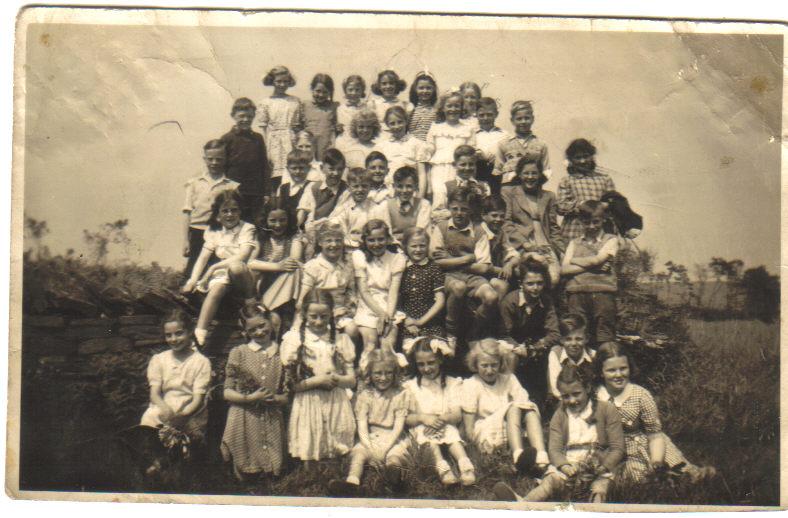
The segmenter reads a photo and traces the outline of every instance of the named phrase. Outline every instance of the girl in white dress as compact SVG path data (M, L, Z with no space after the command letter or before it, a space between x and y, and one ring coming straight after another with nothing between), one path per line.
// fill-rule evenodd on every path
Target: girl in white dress
M413 110L413 106L409 101L399 99L399 94L406 89L407 85L406 81L401 79L395 71L391 70L385 70L377 74L377 79L375 83L371 85L371 90L373 94L369 100L369 106L374 110L377 115L378 119L382 121L388 108L395 106L401 106L409 115Z
M376 144L376 140L380 132L381 128L379 120L375 112L369 109L362 109L355 114L351 122L349 130L336 140L336 148L341 152L345 159L345 165L347 170L354 168L364 168L366 159L370 152L377 149Z
M358 75L350 75L342 82L342 86L345 98L345 102L340 104L337 109L337 115L338 129L340 133L347 133L353 118L359 111L367 107L366 92L366 84L363 78Z
M271 192L275 192L283 178L288 178L286 166L288 154L292 149L295 134L302 126L302 114L301 103L299 99L286 93L289 88L295 86L295 81L289 70L283 66L278 66L271 69L262 80L264 86L273 86L274 90L273 94L259 104L257 112L258 118L258 125L263 133L267 152L272 171L271 175L272 181Z
M378 140L377 148L386 158L388 162L389 173L386 178L386 183L389 187L393 187L393 173L405 165L418 169L418 196L423 198L426 193L426 173L425 156L426 146L423 142L407 132L407 115L403 108L397 106L387 109L384 119L388 132L383 134Z

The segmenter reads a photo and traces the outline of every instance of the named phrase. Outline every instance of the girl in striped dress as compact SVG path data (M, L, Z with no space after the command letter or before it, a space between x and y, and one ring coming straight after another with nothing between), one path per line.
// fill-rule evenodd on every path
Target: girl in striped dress
M420 140L425 141L429 130L436 118L437 86L435 79L430 73L425 71L418 74L412 84L409 95L410 101L415 107L411 113L408 124L408 132Z

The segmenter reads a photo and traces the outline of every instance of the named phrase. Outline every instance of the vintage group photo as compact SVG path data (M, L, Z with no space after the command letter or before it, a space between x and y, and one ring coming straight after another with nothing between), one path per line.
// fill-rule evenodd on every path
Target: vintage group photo
M603 21L601 25L533 18L349 13L91 11L37 8L20 17L15 131L16 273L12 268L12 377L11 407L19 413L7 446L17 450L16 491L165 494L324 498L321 505L359 505L357 499L454 502L649 504L762 507L780 505L780 215L784 29L766 24L692 24L683 31L664 22Z

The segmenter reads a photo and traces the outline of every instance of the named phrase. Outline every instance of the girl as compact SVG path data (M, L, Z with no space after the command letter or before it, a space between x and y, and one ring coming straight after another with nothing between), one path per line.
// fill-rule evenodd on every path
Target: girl
M363 340L365 356L378 346L378 338L383 334L387 347L391 348L394 333L389 334L393 329L392 323L395 316L402 273L406 264L406 259L401 253L393 253L388 250L391 238L388 227L382 220L372 219L365 224L362 230L361 247L352 253L352 261L359 299L358 306L354 319Z
M295 85L295 81L289 70L283 66L278 66L271 69L262 80L264 86L274 86L274 91L271 97L264 100L260 103L258 111L258 125L261 129L264 136L269 159L272 168L271 191L273 193L286 175L286 164L287 156L292 148L292 143L295 132L301 128L301 103L298 98L287 94L287 90Z
M311 102L302 104L303 127L314 135L314 158L322 157L324 151L333 145L337 130L337 111L338 103L333 101L334 85L332 78L327 74L320 73L315 75L310 85L313 98Z
M398 97L401 92L405 90L407 84L404 80L400 79L397 73L392 70L385 70L378 73L376 82L371 86L371 90L374 95L370 98L369 103L370 108L374 110L379 120L383 120L387 109L393 106L401 106L408 114L413 110L413 106L407 101L400 100Z
M549 462L544 442L539 411L535 404L530 401L528 394L512 373L514 355L510 344L490 338L471 343L471 349L466 358L466 365L474 375L463 382L462 401L463 421L466 435L486 455L501 446L508 445L516 468L522 473L532 470L535 464L542 472ZM524 446L521 426L524 416L529 446Z
M385 480L393 489L397 489L401 482L402 474L401 469L405 462L408 446L408 442L403 432L410 405L410 392L400 387L400 371L396 357L389 351L377 350L370 353L364 373L367 387L359 392L355 406L359 440L351 451L349 472L346 480L331 480L329 484L329 494L348 495L356 492L366 463L381 465L385 468Z
M224 398L229 404L227 420L221 445L221 451L225 462L232 462L234 475L241 481L249 476L264 473L278 476L282 465L285 429L282 407L289 401L278 345L272 339L273 326L269 315L260 308L256 308L252 313L242 315L241 322L248 342L232 349L227 360L224 390Z
M432 209L428 200L415 196L419 186L417 172L413 167L405 166L395 171L393 176L394 192L395 196L380 204L372 216L383 220L391 230L395 242L401 245L405 230L414 226L423 229L429 228Z
M343 91L345 95L345 103L338 106L337 110L338 132L343 133L348 131L353 117L362 109L367 107L365 88L366 90L366 84L363 78L358 75L350 75L342 82Z
M316 158L315 145L315 137L310 131L302 130L296 133L294 144L294 148L310 157L309 167L307 171L306 180L313 182L319 182L323 180L323 175L321 171L321 167L322 163Z
M426 183L425 146L422 141L407 133L407 115L404 109L398 105L388 109L385 114L384 121L388 129L388 134L380 139L377 146L378 150L384 154L388 161L389 170L393 172L404 166L410 166L416 168L418 173L419 196L424 197L426 190ZM386 180L387 185L392 185L392 179L390 175Z
M422 141L426 141L426 137L429 130L436 118L437 86L435 78L427 71L418 73L412 84L409 94L410 101L415 107L411 113L408 122L408 130L413 136Z
M493 489L499 498L532 501L544 501L556 496L563 490L569 478L587 475L590 481L591 499L592 503L601 503L605 501L613 474L624 456L624 433L617 410L612 404L594 399L591 379L586 377L573 365L565 365L558 376L558 387L561 397L561 405L554 414L550 422L549 445L548 453L551 463L542 482L522 499L504 484L500 483Z
M197 343L201 346L205 344L209 326L218 309L220 303L230 286L235 286L242 295L246 306L256 305L254 294L254 282L246 263L250 258L255 256L259 248L255 235L254 225L240 220L241 198L236 190L220 192L215 198L212 207L209 229L205 233L205 243L188 280L181 290L185 293L190 293L196 289L207 293L199 314L195 336ZM212 256L220 260L205 269Z
M445 338L445 328L444 309L446 300L444 291L445 277L444 273L429 256L429 235L425 229L411 226L403 233L402 244L409 261L402 275L398 299L398 309L406 315L403 323L404 333L403 348L417 337L429 335Z
M346 389L355 388L356 380L353 365L355 354L352 343L345 333L337 333L333 315L333 299L328 292L321 290L312 290L304 298L301 310L301 322L298 328L291 329L283 336L281 358L284 366L288 369L295 395L292 405L288 431L289 453L305 462L344 455L350 451L356 430L352 407Z
M688 462L682 453L662 431L658 408L650 392L642 387L630 382L630 377L633 372L637 372L629 352L618 342L605 342L598 349L594 362L596 375L604 383L597 389L597 400L612 402L618 410L622 420L625 437L626 458L621 469L623 478L640 483L650 472L683 466L679 469L695 480L713 476L716 472L713 467L699 467Z
M431 451L440 480L445 485L457 484L458 479L441 451L441 445L447 445L451 456L457 461L462 485L473 485L476 480L475 469L467 455L457 427L461 420L461 411L460 404L462 381L458 378L446 376L442 369L444 358L453 356L454 352L446 341L437 338L425 337L409 343L410 348L403 348L415 370L415 376L402 385L411 393L411 407L406 422L415 441L420 445L427 444Z
M357 167L364 168L367 155L372 151L376 149L376 139L380 133L380 125L379 120L375 112L369 109L362 109L353 117L350 127L349 135L344 135L337 140L336 147L343 155L345 159L345 165L348 169Z
M477 111L479 102L481 96L481 89L475 82L469 81L461 84L459 89L463 97L463 111L462 120L478 129Z
M461 121L463 98L459 90L454 90L443 96L438 103L436 122L429 129L426 140L427 144L425 155L431 165L430 174L430 184L432 191L432 203L434 207L446 205L446 190L445 183L456 178L456 173L454 167L454 152L457 147L464 144L475 147L475 128Z

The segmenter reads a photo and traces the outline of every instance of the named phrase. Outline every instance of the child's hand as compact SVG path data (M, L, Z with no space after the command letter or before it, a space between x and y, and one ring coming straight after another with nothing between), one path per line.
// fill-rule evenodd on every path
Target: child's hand
M161 421L165 423L169 423L175 416L175 414L172 409L168 406L164 405L159 407L159 417Z
M445 426L445 422L440 416L432 415L428 415L424 417L423 416L422 421L424 425L437 431L441 429Z
M516 355L524 358L528 358L527 357L529 353L528 349L525 344L521 344L513 348L512 352Z
M200 290L202 291L206 291L208 287L208 285L209 277L202 277L198 282L196 287Z
M256 391L252 393L247 396L247 401L256 402L254 403L261 402L266 402L272 399L273 393L267 388L261 388Z
M412 335L418 336L420 332L420 327L414 324L409 324L411 325L406 325L405 327L408 333Z
M446 250L441 249L437 249L432 253L433 259L439 260L442 259L446 259L448 256L448 252L447 254Z
M189 279L186 283L181 289L182 294L183 293L191 293L194 289L196 285L196 281Z
M560 467L560 471L566 475L568 477L573 477L577 474L577 470L573 465L569 464L566 464Z
M505 264L500 273L499 277L505 280L509 280L513 275L514 269L516 263L512 262L508 262L510 263Z
M297 270L300 266L299 262L292 258L286 258L278 263L280 267L283 271L287 272L291 272Z

